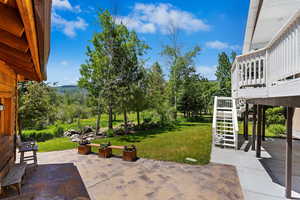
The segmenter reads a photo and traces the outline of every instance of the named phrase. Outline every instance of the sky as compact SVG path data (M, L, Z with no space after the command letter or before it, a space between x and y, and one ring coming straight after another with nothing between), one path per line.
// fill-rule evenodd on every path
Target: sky
M85 63L87 46L91 45L90 40L95 32L100 32L101 28L98 23L98 19L97 14L100 9L106 9L110 10L117 20L117 22L121 22L127 26L130 30L135 30L140 38L146 42L151 48L147 52L144 58L147 60L146 67L150 66L157 60L162 66L166 75L168 72L168 66L165 57L161 56L162 47L170 42L169 31L170 24L174 24L177 28L179 32L178 40L183 52L187 51L197 45L201 47L200 55L195 60L195 64L197 71L210 80L215 80L215 72L218 61L218 54L223 52L229 53L235 51L239 54L242 49L244 35L249 5L249 0L190 0L186 1L178 0L158 0L160 1L140 0L137 1L131 0L52 0L51 35L51 47L49 60L47 68L48 74L48 82L52 83L56 82L60 85L75 85L80 76L79 68L81 64Z

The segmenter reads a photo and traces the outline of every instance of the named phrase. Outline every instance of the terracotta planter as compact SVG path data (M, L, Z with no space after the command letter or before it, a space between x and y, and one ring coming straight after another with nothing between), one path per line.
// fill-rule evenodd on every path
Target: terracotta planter
M90 153L91 153L91 147L86 145L79 145L78 148L78 153L82 155L86 155Z
M108 158L112 156L112 149L110 148L100 148L99 151L99 157L106 158Z
M137 159L137 155L136 150L128 151L124 150L123 153L123 160L126 161L136 161Z

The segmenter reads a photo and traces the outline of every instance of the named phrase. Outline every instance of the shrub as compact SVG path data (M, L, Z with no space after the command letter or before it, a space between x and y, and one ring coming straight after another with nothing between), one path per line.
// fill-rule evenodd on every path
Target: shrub
M270 108L266 110L266 125L269 126L272 124L279 124L284 125L285 123L285 118L283 112L284 114L284 108L280 107L273 107L275 108Z
M278 136L282 135L286 133L286 127L284 125L280 124L273 124L268 127L268 131L272 133L277 136Z
M64 129L61 125L57 124L54 129L54 136L57 137L62 137L64 133Z
M108 131L107 129L106 135L109 137L113 137L115 134L113 129L109 129Z

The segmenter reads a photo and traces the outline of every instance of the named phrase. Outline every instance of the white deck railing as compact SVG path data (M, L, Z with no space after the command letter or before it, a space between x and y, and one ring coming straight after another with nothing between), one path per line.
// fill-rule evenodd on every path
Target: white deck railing
M232 79L233 93L239 90L250 88L256 88L271 87L292 79L300 78L300 10L298 10L293 17L291 17L288 21L269 43L266 47L237 57L232 68Z

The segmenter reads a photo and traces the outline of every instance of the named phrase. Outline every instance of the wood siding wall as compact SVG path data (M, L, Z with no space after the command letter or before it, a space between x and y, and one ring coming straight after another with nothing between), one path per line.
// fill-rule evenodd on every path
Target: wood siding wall
M4 111L0 111L0 180L6 175L10 167L14 164L15 148L14 135L16 131L16 106L17 94L16 90L17 76L7 65L0 61L0 101L5 107Z

